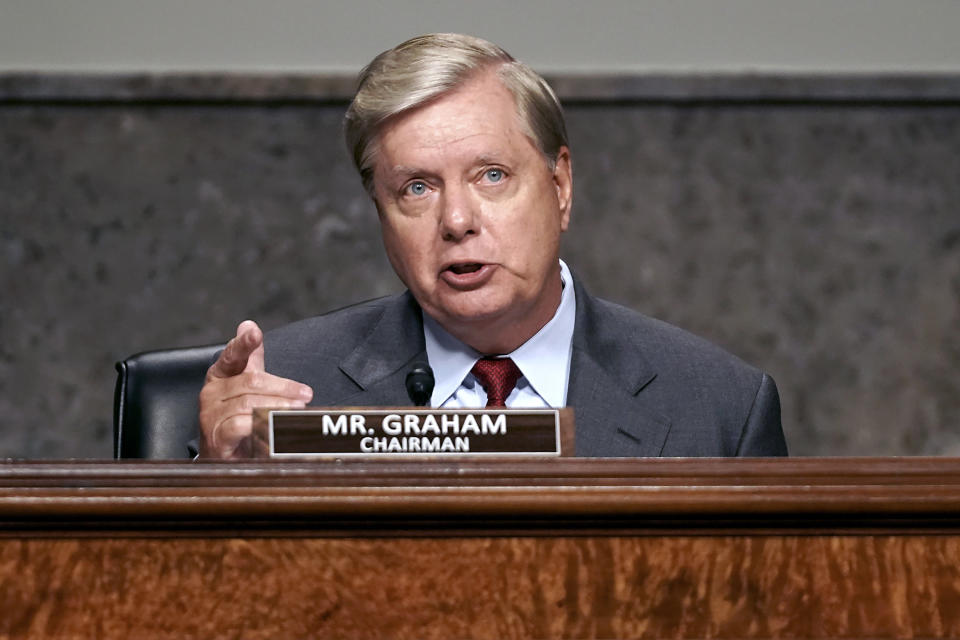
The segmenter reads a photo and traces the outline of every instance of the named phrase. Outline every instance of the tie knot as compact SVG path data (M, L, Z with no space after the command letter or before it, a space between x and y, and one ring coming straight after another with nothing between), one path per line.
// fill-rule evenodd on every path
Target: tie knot
M505 407L505 401L515 386L522 374L516 364L509 358L481 358L474 365L471 371L487 393L487 407Z

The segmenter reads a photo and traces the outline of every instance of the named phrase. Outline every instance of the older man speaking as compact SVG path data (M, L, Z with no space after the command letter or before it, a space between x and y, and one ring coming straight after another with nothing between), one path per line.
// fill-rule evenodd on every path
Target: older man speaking
M569 227L573 188L571 158L561 106L543 78L492 43L464 35L435 34L415 38L377 56L360 75L358 90L345 118L347 143L364 185L377 206L386 254L408 291L288 325L265 334L252 321L245 321L209 370L200 398L200 457L234 458L251 430L253 407L367 406L408 404L404 378L413 363L427 359L437 378L430 405L438 407L574 407L578 456L691 456L786 455L778 397L773 379L717 347L686 332L589 295L559 258L560 235Z

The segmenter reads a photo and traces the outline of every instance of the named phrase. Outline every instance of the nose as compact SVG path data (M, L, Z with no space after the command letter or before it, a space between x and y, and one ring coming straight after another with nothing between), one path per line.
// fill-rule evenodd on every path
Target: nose
M468 188L457 186L452 188L448 188L443 191L439 224L442 238L446 241L457 242L471 235L475 235L479 230L479 213L477 206Z

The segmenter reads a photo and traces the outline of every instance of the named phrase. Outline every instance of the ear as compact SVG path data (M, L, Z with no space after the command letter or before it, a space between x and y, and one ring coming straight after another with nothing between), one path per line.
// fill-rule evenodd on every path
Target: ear
M557 194L559 209L561 231L566 231L569 225L573 189L571 156L568 147L562 146L558 152L553 175L553 179Z

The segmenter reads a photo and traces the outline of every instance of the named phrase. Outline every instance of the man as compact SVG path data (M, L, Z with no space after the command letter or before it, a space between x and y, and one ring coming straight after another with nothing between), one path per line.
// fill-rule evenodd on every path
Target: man
M527 407L572 406L576 414L576 454L586 456L786 455L777 391L770 377L697 337L589 295L559 258L559 236L569 228L573 186L571 158L562 112L554 93L536 73L493 44L466 35L436 34L415 38L379 55L361 74L357 94L346 115L346 139L363 182L378 209L386 255L409 291L289 325L263 335L254 322L245 321L211 368L200 396L201 457L236 457L251 428L253 407L409 405L403 379L413 363L427 359L437 378L431 406L480 407L488 404Z

